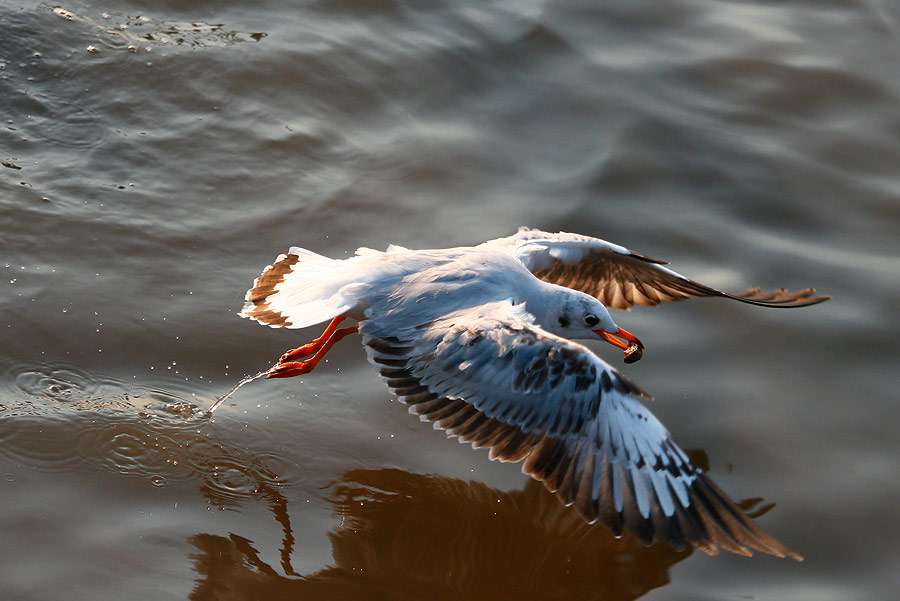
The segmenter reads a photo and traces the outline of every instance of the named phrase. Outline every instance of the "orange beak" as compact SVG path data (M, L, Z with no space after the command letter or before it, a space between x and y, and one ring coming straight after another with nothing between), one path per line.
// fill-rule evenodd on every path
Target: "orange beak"
M620 327L615 334L602 330L593 330L607 342L621 349L626 350L633 344L637 345L638 348L642 350L644 346L637 337ZM629 341L631 344L625 342L619 338Z

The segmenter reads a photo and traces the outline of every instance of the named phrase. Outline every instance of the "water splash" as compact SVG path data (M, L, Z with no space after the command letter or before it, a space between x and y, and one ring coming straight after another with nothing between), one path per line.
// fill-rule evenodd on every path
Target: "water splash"
M218 408L221 404L231 396L239 389L246 384L261 377L265 376L273 369L271 368L250 376L246 376L241 380L228 392L224 395L218 398L215 402L205 413L206 416L211 416L214 410Z
M127 409L134 406L128 398L133 395L133 390L125 385L120 379L87 371L75 365L63 363L35 363L16 361L0 363L0 412L6 417L14 415L46 415L64 413L69 410L84 410Z

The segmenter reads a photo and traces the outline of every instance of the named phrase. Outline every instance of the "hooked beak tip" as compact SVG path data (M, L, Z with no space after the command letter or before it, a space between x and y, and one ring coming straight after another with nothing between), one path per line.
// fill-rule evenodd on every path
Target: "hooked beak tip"
M617 347L626 351L633 346L636 346L638 350L643 350L644 346L638 338L623 328L619 328L615 334L602 330L594 330L599 336L607 342ZM625 343L622 339L626 340L632 344Z
M622 328L619 328L616 335L627 340L632 343L636 345L643 350L644 346L642 343L637 337Z

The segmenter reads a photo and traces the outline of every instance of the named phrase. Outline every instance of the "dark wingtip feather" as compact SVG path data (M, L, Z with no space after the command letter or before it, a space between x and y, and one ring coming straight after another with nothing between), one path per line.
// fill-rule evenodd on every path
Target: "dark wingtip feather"
M708 530L711 540L722 547L735 553L748 556L752 555L751 549L783 558L787 557L802 562L803 557L791 550L757 525L713 482L704 473L698 479L692 490L691 498L700 506L699 514Z
M633 251L629 249L629 257L649 263L654 264L663 265L667 265L670 263L667 261L661 260L653 258L643 254Z
M761 292L757 286L735 294L721 293L722 296L750 304L774 308L788 308L809 306L821 303L831 299L831 296L814 296L817 290L812 287L792 292L782 288L767 292Z

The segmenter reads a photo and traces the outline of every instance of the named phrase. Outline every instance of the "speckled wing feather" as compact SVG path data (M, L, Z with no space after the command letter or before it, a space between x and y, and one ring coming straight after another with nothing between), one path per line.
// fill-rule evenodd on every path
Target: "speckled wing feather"
M399 327L390 312L380 317L376 305L359 327L369 358L400 400L410 406L410 411L476 448L489 448L490 458L523 463L523 471L538 480L591 521L600 520L618 535L625 528L647 544L658 538L681 548L687 543L714 555L720 547L748 556L753 550L801 559L754 524L703 472L694 466L658 420L637 400L646 395L583 345L552 335L534 325L526 312L505 300L455 312L426 323Z
M682 300L686 298L716 296L765 307L798 307L812 305L828 300L829 296L815 296L815 288L808 288L792 292L782 289L762 293L758 288L751 288L739 293L727 293L691 280L665 267L666 262L654 259L601 239L570 233L550 233L523 228L515 235L486 243L515 256L537 277L545 281L585 292L595 297L609 307L627 309L635 305L657 305L662 302Z

